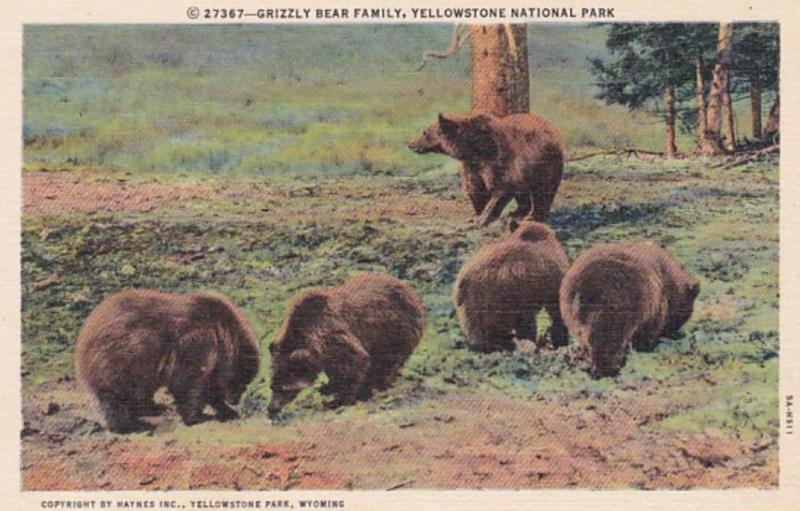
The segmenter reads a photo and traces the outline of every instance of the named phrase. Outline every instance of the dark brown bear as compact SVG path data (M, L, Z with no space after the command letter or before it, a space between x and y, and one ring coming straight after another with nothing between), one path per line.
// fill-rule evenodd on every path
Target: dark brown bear
M127 290L108 297L94 309L84 323L76 344L76 370L79 380L94 393L105 416L108 430L115 432L128 432L150 428L148 424L140 420L141 416L155 415L162 411L153 401L155 391L164 385L174 397L177 409L185 424L189 425L204 421L203 410L207 403L215 409L217 420L228 420L238 415L230 406L238 403L247 386L258 373L260 357L256 342L248 324L236 307L223 297L209 294L178 295L149 290Z
M653 350L660 337L674 335L691 316L695 299L699 292L699 282L689 274L658 244L649 241L631 244L603 245L592 248L577 260L564 277L560 292L561 311L568 330L578 340L579 348L589 359L591 372L595 377L616 376L625 363L630 349Z
M419 343L425 328L425 316L422 301L411 288L397 279L383 274L368 273L356 277L335 288L309 290L297 297L286 311L283 322L270 347L272 368L272 399L267 411L272 414L277 413L303 389L312 385L319 374L324 371L330 381L322 392L335 395L331 406L351 404L358 399L367 399L373 390L383 390L391 385L405 362Z
M506 240L484 246L461 268L454 285L453 300L458 319L467 342L472 349L479 351L510 350L514 348L513 337L535 341L537 332L536 315L543 308L549 313L552 324L546 337L555 347L567 345L567 334L559 309L559 289L563 277L569 266L568 257L551 229L547 225L525 219Z
M485 114L465 116L446 116L439 114L438 120L425 130L419 138L409 144L409 148L420 154L432 152L445 154L460 161L462 165L460 172L462 187L482 225L486 225L496 219L511 199L516 199L517 209L512 215L517 218L529 215L541 222L546 220L561 180L565 157L564 145L558 130L545 119L531 114L515 114L500 118Z

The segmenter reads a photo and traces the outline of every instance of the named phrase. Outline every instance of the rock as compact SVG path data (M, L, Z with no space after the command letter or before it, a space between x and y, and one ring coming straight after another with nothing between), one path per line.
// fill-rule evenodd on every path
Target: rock
M54 286L60 285L62 282L56 274L52 276L38 281L31 284L31 291L34 292L40 291Z
M32 427L26 422L25 422L20 434L21 438L23 438L34 435L35 435L41 432L39 430Z

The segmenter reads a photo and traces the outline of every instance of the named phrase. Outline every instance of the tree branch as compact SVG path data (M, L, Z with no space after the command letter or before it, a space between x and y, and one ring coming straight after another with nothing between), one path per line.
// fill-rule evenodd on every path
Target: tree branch
M577 157L567 159L566 162L573 162L591 158L598 156L608 156L612 155L617 156L634 156L638 157L641 155L664 157L664 152L651 151L633 148L627 148L619 150L605 151L595 152Z
M441 59L445 59L457 53L464 41L468 36L467 29L468 31L468 26L456 24L455 26L454 24L451 42L447 49L443 52L427 51L422 54L422 62L416 71L422 70L431 58Z

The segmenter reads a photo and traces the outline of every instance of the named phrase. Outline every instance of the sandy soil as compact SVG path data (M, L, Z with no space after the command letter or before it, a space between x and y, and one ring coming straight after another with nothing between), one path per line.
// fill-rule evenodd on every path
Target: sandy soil
M496 393L470 395L462 392L420 401L392 410L378 412L363 403L346 412L320 412L274 425L261 415L223 424L214 421L187 428L171 410L161 417L149 419L157 426L153 433L122 436L101 432L90 398L74 381L44 385L27 397L23 413L27 423L23 435L23 485L26 490L118 489L229 489L348 488L371 489L410 488L691 488L770 487L777 484L778 466L777 444L774 438L735 439L706 434L690 435L659 432L647 426L668 412L669 390L646 399L581 399L569 402L513 400Z

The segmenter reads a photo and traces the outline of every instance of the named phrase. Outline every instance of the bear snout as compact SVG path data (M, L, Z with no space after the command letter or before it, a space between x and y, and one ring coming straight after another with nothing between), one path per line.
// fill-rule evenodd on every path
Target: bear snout
M419 140L414 140L407 143L407 147L411 150L418 154L422 154L426 151L425 150Z
M267 409L268 414L271 416L278 415L286 404L290 402L299 394L299 390L272 389L272 397Z

